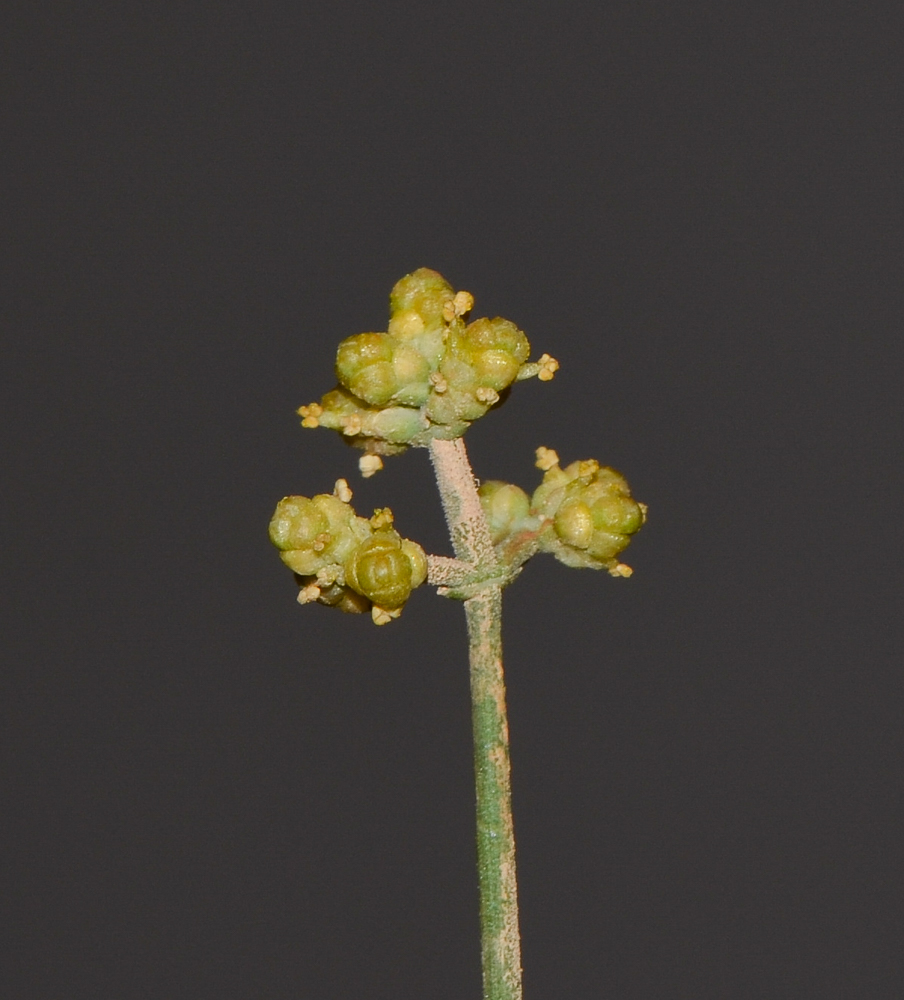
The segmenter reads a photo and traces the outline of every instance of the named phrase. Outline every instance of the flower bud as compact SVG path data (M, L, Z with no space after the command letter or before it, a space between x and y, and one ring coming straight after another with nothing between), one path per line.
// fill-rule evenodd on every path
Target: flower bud
M394 315L404 310L414 310L422 319L426 326L437 325L443 321L443 312L446 302L453 298L453 289L439 273L427 268L420 268L399 280L393 288L390 297L390 312Z
M555 515L554 526L557 535L565 543L580 549L585 549L590 545L594 530L594 524L590 506L578 499L574 499L564 502Z
M526 336L513 322L499 317L491 319L485 318L477 319L465 328L465 338L468 350L474 354L489 350L499 351L511 357L519 366L527 360L530 352L530 345Z
M281 550L298 549L312 545L316 537L327 531L329 523L325 514L312 500L301 496L289 496L283 498L278 505L269 526L269 535L273 544Z
M333 495L322 494L310 499L298 496L284 497L278 504L269 528L271 541L279 549L282 561L301 577L316 574L328 566L341 564L361 541L371 533L366 521L357 517L351 507Z
M336 368L337 376L345 384L364 368L376 362L391 362L393 353L391 340L386 333L363 333L346 338L341 342L337 351Z
M413 586L414 568L408 554L402 548L400 536L393 529L375 532L373 536L356 549L345 564L345 574L348 585L380 607L388 609L400 608L407 601Z
M493 543L497 543L520 528L529 516L530 508L530 499L524 491L515 485L499 481L486 481L480 486L478 491Z

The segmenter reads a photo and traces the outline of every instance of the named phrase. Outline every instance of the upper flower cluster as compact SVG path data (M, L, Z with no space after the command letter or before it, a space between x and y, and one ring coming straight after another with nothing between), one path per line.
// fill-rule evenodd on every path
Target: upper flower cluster
M501 394L515 381L534 376L547 382L558 368L558 362L546 354L533 364L527 363L531 347L524 333L508 320L482 318L466 324L465 318L473 308L473 298L468 292L455 292L446 280L436 272L423 267L399 280L390 294L390 317L387 332L357 334L339 343L335 370L340 384L318 402L299 408L303 426L336 429L372 456L400 451L411 445L426 446L433 437L449 439L461 436L469 425L501 400ZM379 463L363 463L362 470L375 471Z

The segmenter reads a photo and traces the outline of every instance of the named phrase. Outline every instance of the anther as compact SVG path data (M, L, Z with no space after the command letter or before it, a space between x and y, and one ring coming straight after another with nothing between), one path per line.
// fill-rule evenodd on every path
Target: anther
M361 456L358 463L359 469L363 478L369 478L375 474L383 468L383 462L379 455L370 454L366 454Z
M317 403L312 403L309 405L299 407L296 412L303 417L302 422L302 426L308 428L315 428L319 426L319 418L323 413L323 407Z
M352 500L353 493L345 479L341 478L336 481L334 488L334 494L338 499L344 503L348 503Z
M553 379L555 373L560 367L559 362L548 354L544 353L541 357L538 362L540 369L537 376L540 381L549 381Z
M320 587L315 583L311 583L299 590L297 598L297 602L302 605L316 601L320 597L321 591Z

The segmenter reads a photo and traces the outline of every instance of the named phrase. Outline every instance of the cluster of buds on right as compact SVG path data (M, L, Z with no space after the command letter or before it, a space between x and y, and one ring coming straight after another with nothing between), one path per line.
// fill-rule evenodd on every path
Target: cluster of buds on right
M373 457L403 450L411 445L427 446L433 437L449 439L461 436L470 424L498 403L514 381L536 376L542 381L550 380L559 366L548 354L529 364L530 345L524 333L513 322L497 317L464 322L475 301L468 291L455 292L441 274L423 267L398 281L390 294L390 318L386 332L361 333L343 340L337 349L336 372L340 384L319 401L300 408L303 426L334 428ZM369 475L380 465L371 461L361 467Z
M566 565L581 568L607 569L613 576L630 576L633 570L616 559L646 520L647 506L632 499L627 482L621 474L591 459L574 462L562 469L555 451L539 447L536 465L544 471L544 478L531 497L515 485L496 481L484 482L479 491L493 542L500 550L519 551L518 539L536 538L536 549L549 552Z
M621 474L609 467L603 467L594 459L573 462L563 469L559 466L557 454L549 449L541 448L537 452L538 467L546 467L543 481L533 494L532 505L534 512L552 520L552 525L540 536L540 549L552 553L560 561L569 566L583 568L606 568L613 576L630 576L631 569L614 558L625 549L645 521L647 508L633 499L627 482Z
M269 526L270 541L279 549L282 561L295 572L300 586L298 601L303 604L315 601L351 613L371 612L374 623L382 625L399 616L412 590L427 580L427 560L423 549L413 541L403 538L394 530L392 512L387 508L377 510L370 520L357 516L350 504L352 494L345 480L338 480L333 494L321 494L310 499L302 496L287 496L279 502Z

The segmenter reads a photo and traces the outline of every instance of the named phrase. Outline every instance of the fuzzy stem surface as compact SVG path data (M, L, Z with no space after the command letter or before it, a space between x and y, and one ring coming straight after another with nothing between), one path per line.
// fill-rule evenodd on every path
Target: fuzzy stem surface
M478 864L484 1000L522 1000L522 983L514 839L511 798L509 741L502 662L501 623L502 586L490 581L464 602L468 629L476 795ZM431 441L430 452L456 556L475 570L489 575L498 564L463 441Z

